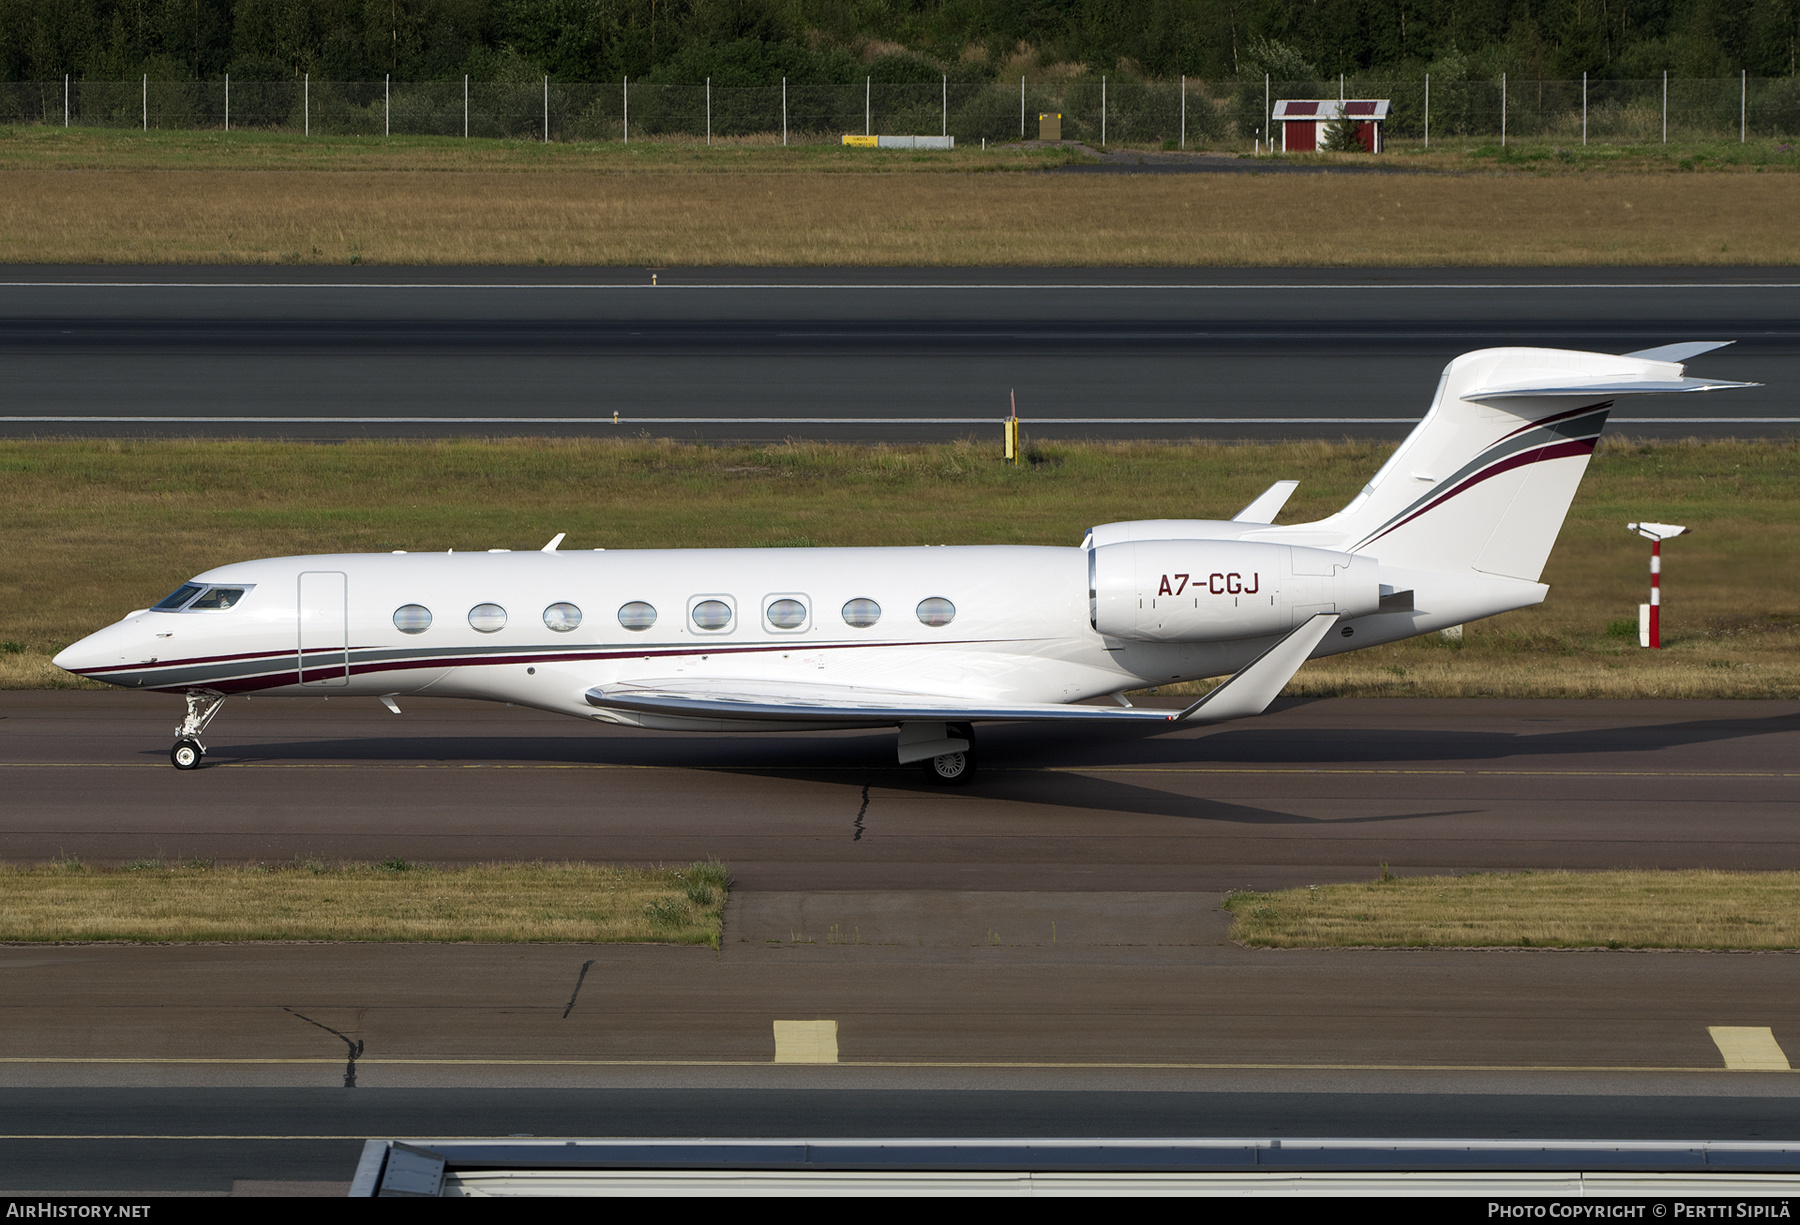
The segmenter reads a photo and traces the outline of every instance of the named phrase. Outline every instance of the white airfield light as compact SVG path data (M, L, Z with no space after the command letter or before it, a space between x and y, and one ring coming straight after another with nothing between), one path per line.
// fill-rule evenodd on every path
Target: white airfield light
M899 763L921 762L932 780L959 784L974 772L976 722L1207 723L1261 714L1308 660L1435 632L1541 602L1549 590L1538 581L1606 420L1619 396L1707 391L1742 385L1686 378L1681 363L1721 342L1689 342L1623 355L1536 348L1494 348L1463 354L1447 366L1428 413L1365 488L1339 512L1309 524L1275 524L1294 482L1278 482L1231 518L1103 522L1072 547L792 548L564 551L561 532L540 548L273 558L224 564L190 579L162 601L77 642L55 657L58 667L111 684L186 698L171 761L183 770L203 764L202 735L228 694L370 697L396 712L415 693L499 702L614 724L672 731L794 731L893 727ZM1181 710L1116 703L1127 691L1212 678L1211 691ZM1629 529L1653 541L1651 602L1643 613L1645 645L1659 646L1660 545L1685 527L1635 522ZM1009 459L1019 454L1016 409L1009 416Z

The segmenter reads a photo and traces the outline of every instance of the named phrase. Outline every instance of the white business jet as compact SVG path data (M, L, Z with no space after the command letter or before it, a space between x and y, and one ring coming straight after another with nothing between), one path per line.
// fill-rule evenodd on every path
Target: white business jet
M398 699L419 694L500 701L588 719L655 729L718 731L897 727L899 762L924 762L932 779L962 783L975 770L973 723L995 720L1202 723L1260 714L1306 660L1426 633L1541 602L1548 589L1537 581L1616 397L1754 386L1685 377L1681 362L1730 342L1694 342L1623 355L1514 347L1465 353L1446 367L1428 415L1346 508L1316 523L1272 525L1296 483L1280 481L1230 520L1149 520L1095 526L1078 547L962 547L560 551L561 534L538 552L343 554L230 563L196 576L159 603L77 642L55 658L60 668L120 686L187 696L171 759L182 770L202 764L201 736L227 695L370 696L398 712ZM1137 688L1222 675L1227 679L1183 710L1132 709L1122 694ZM1117 706L1076 704L1112 694Z

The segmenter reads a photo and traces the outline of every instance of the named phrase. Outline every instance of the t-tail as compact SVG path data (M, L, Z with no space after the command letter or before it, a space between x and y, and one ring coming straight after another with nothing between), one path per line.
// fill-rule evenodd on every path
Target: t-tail
M1732 342L1689 342L1622 355L1538 348L1495 348L1463 354L1445 368L1428 414L1362 491L1337 515L1294 528L1346 552L1379 558L1382 569L1474 574L1537 583L1615 401L1620 396L1692 392L1757 385L1685 377L1682 361Z

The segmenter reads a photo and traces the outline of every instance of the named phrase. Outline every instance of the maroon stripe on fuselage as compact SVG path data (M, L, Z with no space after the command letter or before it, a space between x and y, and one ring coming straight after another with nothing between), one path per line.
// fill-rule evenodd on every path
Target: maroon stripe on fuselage
M841 649L954 645L981 645L1001 640L954 640L950 642L906 641L897 642L809 644L781 643L756 646L575 651L429 657L357 663L349 666L348 675L366 675L401 671L472 666L493 666L558 662L578 662L711 655L744 655L779 651L804 652ZM149 685L142 688L158 692L179 692L200 688L232 693L303 683L293 669L204 682L163 686ZM253 654L160 663L155 668L193 666L204 663L256 658ZM335 668L307 668L307 680L343 675ZM271 660L296 658L296 652L286 651L262 656ZM96 669L81 673L90 676Z

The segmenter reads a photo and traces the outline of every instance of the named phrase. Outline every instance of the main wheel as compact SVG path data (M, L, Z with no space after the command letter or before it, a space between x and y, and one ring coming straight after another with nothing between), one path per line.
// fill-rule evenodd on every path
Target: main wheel
M944 785L960 785L969 781L975 770L975 757L972 751L945 753L928 759L924 763L927 775L935 782Z
M198 741L190 738L184 738L177 741L170 752L170 759L175 768L182 770L192 770L200 765L204 756L204 750Z

